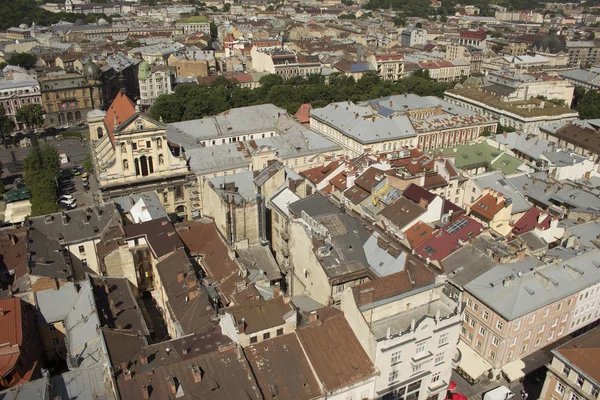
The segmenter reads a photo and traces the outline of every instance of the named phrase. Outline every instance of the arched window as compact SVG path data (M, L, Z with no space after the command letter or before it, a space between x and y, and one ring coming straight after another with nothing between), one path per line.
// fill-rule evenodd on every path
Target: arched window
M97 135L98 139L102 138L103 136L103 129L100 127L98 127L97 130Z
M125 171L129 169L129 164L127 159L123 160L123 170L125 170Z
M162 140L161 138L157 138L157 147L158 149L162 149Z
M159 165L164 165L164 156L161 154L160 153L158 157L159 163Z
M149 173L153 173L154 172L153 163L153 158L154 157L150 156L148 158L148 165Z
M76 111L75 113L75 117L76 121L80 121L81 119L81 115L80 111Z

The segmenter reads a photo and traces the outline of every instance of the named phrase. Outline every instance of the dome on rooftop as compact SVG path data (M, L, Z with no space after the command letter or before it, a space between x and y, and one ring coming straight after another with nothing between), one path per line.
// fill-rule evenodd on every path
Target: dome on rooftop
M20 24L18 27L21 29L27 29L28 27L28 25L26 24Z
M557 53L564 52L566 48L565 43L563 38L559 36L551 34L552 35L543 36L538 39L534 42L534 48L540 51L544 52Z
M84 75L87 79L100 80L102 77L102 73L100 69L95 63L90 60L89 62L85 64L84 69Z

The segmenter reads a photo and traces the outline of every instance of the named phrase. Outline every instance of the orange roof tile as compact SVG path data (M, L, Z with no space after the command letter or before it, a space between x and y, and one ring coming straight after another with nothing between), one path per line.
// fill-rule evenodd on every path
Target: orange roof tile
M306 104L302 104L298 110L295 115L295 118L301 123L309 123L310 121L310 112L312 108L311 104L307 103Z
M104 119L104 123L111 140L114 144L114 137L113 133L115 129L131 117L136 113L135 106L132 100L123 93L119 92L111 104L107 111Z
M481 217L487 220L492 220L497 213L503 208L504 208L506 201L502 198L499 202L497 197L489 193L482 197L471 206L471 212L476 214Z
M428 225L422 222L419 222L411 228L405 232L407 240L409 241L409 245L412 250L417 247L425 241L432 236L434 229Z

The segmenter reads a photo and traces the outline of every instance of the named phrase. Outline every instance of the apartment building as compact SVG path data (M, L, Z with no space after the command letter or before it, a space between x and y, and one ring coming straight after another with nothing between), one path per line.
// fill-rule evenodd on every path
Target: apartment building
M306 76L312 74L319 74L321 71L321 64L317 56L304 56L285 50L278 48L265 48L253 47L251 51L252 63L252 68L258 72L265 72L282 76L283 79L288 79L297 76Z
M375 397L388 400L403 398L417 400L434 399L444 399L453 369L462 318L460 304L448 298L442 291L443 283L437 282L433 273L417 260L412 260L407 263L406 270L389 276L384 280L377 280L346 289L343 295L342 310L359 341L377 368L380 372L375 383Z
M367 60L382 79L387 80L396 81L400 79L404 76L404 56L399 54L374 54L367 58Z
M565 261L560 260L547 264L532 258L510 264L499 264L466 285L463 300L466 306L461 338L463 345L473 351L481 366L480 370L472 369L466 372L474 378L489 370L494 376L502 372L512 381L521 377L529 371L539 367L540 358L527 364L522 360L532 353L562 338L584 323L591 323L597 319L599 311L593 308L600 307L598 297L590 298L590 294L595 295L599 290L600 275L598 259L600 250L586 252Z
M471 65L470 61L460 60L448 61L450 60L425 60L417 63L421 69L428 71L429 75L431 79L440 82L451 82L469 76L471 71Z
M552 350L553 360L547 365L548 370L542 391L539 398L543 400L557 400L568 399L579 400L586 399L593 400L597 399L600 393L600 348L600 329L596 328Z
M193 16L186 19L181 19L176 22L176 27L182 29L183 29L184 34L201 33L209 35L210 33L210 23L209 19L205 16Z
M410 27L402 31L401 38L401 43L403 47L424 46L427 42L427 31L424 29L414 27Z
M406 94L380 98L360 103L347 102L333 103L323 108L312 110L310 114L310 127L344 147L346 155L357 156L367 152L385 152L416 147L421 150L440 149L470 142L485 131L496 132L497 123L494 118L473 112L432 96L422 97L411 94Z
M593 41L566 41L566 51L568 52L569 62L569 66L572 67L588 68L593 65L599 60L600 52L600 47Z
M152 66L145 60L139 64L138 76L140 92L140 102L142 106L150 107L159 96L173 93L173 86L174 82L173 75L173 68L164 65Z
M26 73L14 72L11 75L13 79L0 81L0 104L3 106L5 115L13 122L15 129L24 129L26 125L22 122L16 120L16 113L23 105L34 104L42 105L42 98L39 83L33 78Z
M481 27L477 27L479 28L465 30L460 32L458 44L462 46L472 46L482 48L486 47L487 41L486 42L487 35L486 31Z

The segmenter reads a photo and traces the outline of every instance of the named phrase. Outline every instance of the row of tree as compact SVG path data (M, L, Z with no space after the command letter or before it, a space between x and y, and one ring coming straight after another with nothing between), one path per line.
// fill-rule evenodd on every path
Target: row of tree
M0 30L4 30L8 28L24 24L30 25L34 22L38 25L47 26L62 21L74 22L80 19L84 19L86 23L92 23L101 18L106 18L110 23L110 17L103 14L89 14L85 15L65 12L53 13L38 6L35 0L0 0Z
M442 83L431 81L427 71L421 71L396 82L382 80L377 74L370 72L365 74L358 80L340 73L331 74L327 84L324 77L319 75L311 75L307 77L297 77L284 81L279 75L266 75L260 79L261 86L256 89L243 88L223 77L219 77L211 86L200 85L196 86L178 85L173 94L160 96L148 112L152 118L166 122L174 122L195 119L217 114L232 108L271 103L285 109L293 115L303 103L309 103L315 108L323 107L330 103L350 100L356 102L385 96L408 93L413 93L423 96L442 96L445 90L453 86L453 83Z
M56 146L46 143L42 146L34 145L23 163L25 184L32 195L31 202L32 207L31 212L31 216L37 216L56 212L60 211L60 206L58 205L56 177L60 169L60 160Z

